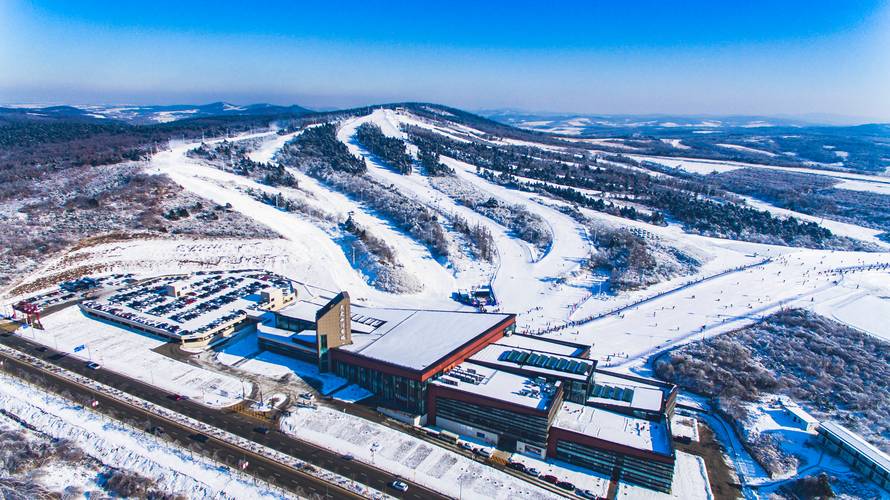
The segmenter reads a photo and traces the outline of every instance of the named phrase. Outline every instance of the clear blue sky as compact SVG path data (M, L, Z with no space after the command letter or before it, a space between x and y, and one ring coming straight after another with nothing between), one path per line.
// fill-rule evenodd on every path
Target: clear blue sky
M112 103L251 102L296 103L315 107L342 106L403 100L426 100L469 109L500 108L588 113L766 114L833 114L890 122L890 1L745 1L521 2L323 2L261 1L247 7L232 2L136 1L36 1L0 0L0 102Z

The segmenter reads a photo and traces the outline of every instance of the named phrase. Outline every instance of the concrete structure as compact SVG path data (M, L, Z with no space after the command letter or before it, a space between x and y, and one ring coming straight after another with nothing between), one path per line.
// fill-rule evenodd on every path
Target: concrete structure
M815 432L818 428L819 422L801 407L792 401L788 400L783 402L783 405L786 415L803 430L809 433Z
M585 467L622 480L662 492L670 492L673 479L675 456L671 441L671 434L667 419L649 420L594 407L564 402L550 431L547 450L548 456Z
M466 361L433 380L430 386L427 422L461 434L485 441L505 450L516 450L544 458L546 454L548 432L562 401L562 390L561 383L550 384L537 379L490 368Z
M492 342L511 333L515 324L515 316L511 314L490 314L467 312L374 308L351 304L347 293L343 292L325 302L299 301L276 312L273 324L258 325L258 340L261 347L311 362L375 393L381 406L421 416L427 414L428 388L430 379L456 366Z
M829 452L836 455L850 464L852 468L884 489L890 492L890 457L873 445L864 440L861 436L834 422L823 422L818 427L818 442Z
M484 441L504 451L523 453L543 459L552 457L659 491L670 492L675 460L669 425L678 389L675 385L598 369L595 361L588 358L589 346L513 333L515 315L376 308L351 304L345 292L325 301L301 301L275 312L275 321L257 326L260 347L311 362L373 392L382 411L402 421L433 425L472 439Z

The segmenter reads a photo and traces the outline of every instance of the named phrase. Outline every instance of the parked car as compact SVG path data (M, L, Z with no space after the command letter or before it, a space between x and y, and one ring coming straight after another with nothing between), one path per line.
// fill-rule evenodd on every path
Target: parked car
M197 442L204 443L205 443L210 439L207 435L199 433L195 433L190 435L189 438Z
M154 426L147 429L145 430L149 433L157 436L161 436L165 434L165 432L163 428L159 426Z
M101 367L98 363L94 362L90 362L86 364L86 367L93 370L97 370L101 368Z
M527 467L523 464L518 462L508 462L507 467L521 472L525 472L526 468Z
M531 468L527 468L524 472L532 476L537 477L541 474L539 470L533 467L529 467Z
M459 447L465 450L472 451L473 449L473 447L471 443L467 442L460 442Z
M544 475L539 478L546 482L552 484L556 484L560 481L559 480L556 476L550 475Z
M485 448L478 448L474 450L474 453L478 455L486 458L490 458L492 456L492 452L489 449Z
M354 455L350 453L343 454L341 458L344 459L342 460L350 461L354 459Z
M590 490L588 489L583 489L585 490L579 490L575 491L576 495L582 498L594 500L598 500L600 497Z
M168 398L175 401L180 401L186 400L190 399L186 396L178 394L172 394L168 396Z
M556 483L556 486L562 489L569 491L574 491L576 488L574 484L570 482L566 481L560 481Z
M299 395L301 398L309 400L313 400L315 398L314 394L313 394L309 392L304 392Z
M271 431L268 427L260 426L254 428L254 432L256 432L262 434L267 434Z
M407 484L403 482L398 480L393 480L389 485L393 488L399 491L405 492L409 489Z

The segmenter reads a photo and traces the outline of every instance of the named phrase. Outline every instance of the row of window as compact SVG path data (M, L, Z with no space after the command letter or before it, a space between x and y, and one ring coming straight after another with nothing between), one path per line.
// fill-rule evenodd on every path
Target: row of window
M644 460L619 454L614 452L596 449L585 445L568 441L559 440L556 447L556 458L611 476L617 470L624 481L646 487L657 491L670 492L674 470L673 464Z
M388 374L375 370L346 363L334 361L333 371L338 375L376 394L383 405L415 414L426 414L427 383L394 375Z
M454 421L492 432L499 435L505 435L531 444L546 447L549 424L547 417L517 413L503 409L494 408L445 398L436 398L436 414Z

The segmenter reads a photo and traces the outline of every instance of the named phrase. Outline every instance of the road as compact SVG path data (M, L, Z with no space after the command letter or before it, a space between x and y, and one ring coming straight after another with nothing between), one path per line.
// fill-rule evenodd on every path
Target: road
M447 498L439 493L402 478L409 486L408 492L398 492L387 486L395 478L391 474L355 460L345 460L335 453L295 439L277 431L266 434L257 433L254 429L264 424L243 414L216 410L190 401L175 401L169 398L169 393L127 377L105 370L89 370L83 361L49 349L44 352L37 351L38 345L20 336L3 332L0 336L0 342L14 348L161 406L277 450L304 461L354 480L398 498L412 499ZM248 471L261 479L293 491L297 488L304 488L313 494L326 491L328 484L319 480L309 481L291 469L273 462L259 463L255 456ZM227 462L234 451L225 448L223 442L212 442L213 446L222 449L221 455ZM112 406L123 414L145 419L143 414L133 414L136 410L121 404L121 408ZM195 432L189 431L181 442L186 445L195 443L189 436ZM111 399L102 397L99 402L104 406ZM244 452L238 451L233 457L242 458ZM169 424L159 423L170 433ZM28 366L31 374L36 368ZM20 362L18 368L26 371ZM72 393L74 388L65 386Z

